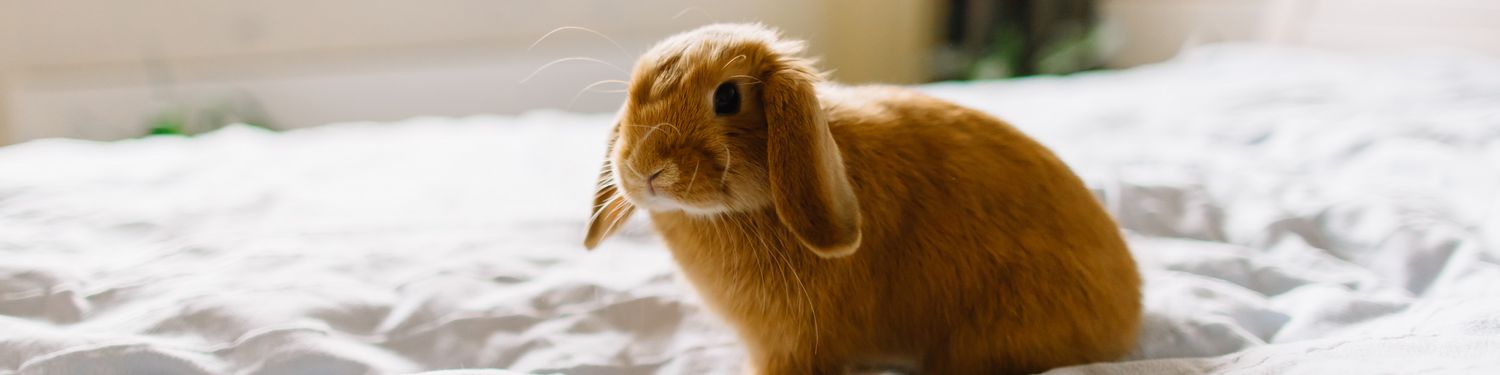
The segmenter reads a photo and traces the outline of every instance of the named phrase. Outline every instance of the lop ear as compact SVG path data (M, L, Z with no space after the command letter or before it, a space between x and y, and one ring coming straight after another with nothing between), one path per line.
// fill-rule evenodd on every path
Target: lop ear
M814 85L820 78L805 61L788 55L772 56L767 66L761 95L766 114L768 170L772 201L780 221L796 235L800 242L819 256L827 258L845 256L853 253L861 243L861 218L860 209L844 167L840 151L828 127L827 120L814 91Z
M631 215L636 207L626 199L617 187L618 182L612 171L612 156L619 134L619 126L617 125L612 129L607 148L596 185L591 214L584 243L585 248L591 250L595 247L604 239L613 234Z

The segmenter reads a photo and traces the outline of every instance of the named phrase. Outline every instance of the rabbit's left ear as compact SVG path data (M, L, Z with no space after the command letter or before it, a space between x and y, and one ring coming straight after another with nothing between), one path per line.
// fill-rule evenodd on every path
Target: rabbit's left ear
M618 188L618 181L612 171L612 155L619 136L619 128L618 123L611 132L606 152L596 184L596 189L590 218L584 244L585 248L590 250L597 246L601 241L614 233L631 215L635 211L635 206L627 200Z
M781 48L770 58L765 70L761 93L767 125L767 145L768 167L772 201L781 222L789 228L801 242L820 257L838 257L852 254L862 243L860 209L844 167L840 151L829 129L826 117L815 94L814 83L820 79L806 61L790 55L800 47L792 45Z

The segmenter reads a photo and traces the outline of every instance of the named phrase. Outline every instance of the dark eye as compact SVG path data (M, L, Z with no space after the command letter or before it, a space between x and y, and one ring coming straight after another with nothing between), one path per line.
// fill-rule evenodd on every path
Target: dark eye
M729 115L736 114L740 109L740 94L736 85L732 82L726 82L717 87L713 96L713 102L716 115Z

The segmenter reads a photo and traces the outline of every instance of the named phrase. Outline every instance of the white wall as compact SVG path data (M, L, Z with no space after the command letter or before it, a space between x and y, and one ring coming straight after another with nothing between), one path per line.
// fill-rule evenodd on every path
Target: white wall
M762 21L811 42L811 52L827 56L828 65L845 64L841 77L859 81L913 82L921 76L930 39L934 3L918 0L877 0L857 4L886 12L845 13L849 0L796 1L592 0L519 1L515 0L143 0L121 1L73 0L0 0L0 144L54 136L109 140L141 135L148 119L163 109L254 97L280 127L300 127L340 121L393 120L422 115L458 116L552 108L592 112L613 111L623 97L619 94L587 93L572 101L580 88L601 79L627 79L626 74L600 64L568 62L553 66L524 83L520 80L537 68L557 58L576 56L596 57L627 69L639 52L666 35L717 21ZM871 34L910 35L876 49L828 48L844 44L827 36L858 37ZM548 31L561 26L586 26L613 37L624 49L584 32L562 32L531 49L526 47Z
M1100 0L1099 5L1105 48L1104 57L1107 67L1122 68L1166 60L1188 45L1228 41L1259 40L1268 6L1273 0Z
M1312 1L1276 0L1276 6L1291 19L1272 25L1272 38L1278 42L1348 50L1375 51L1438 48L1453 48L1470 50L1500 57L1500 1L1490 0L1320 0Z
M1112 67L1127 67L1169 59L1185 47L1214 42L1243 41L1302 46L1360 52L1386 52L1455 47L1500 57L1500 1L1490 0L1099 0L1107 40L1106 63Z
M519 81L537 67L564 56L590 56L627 68L636 54L663 36L715 21L763 21L811 42L811 53L824 56L822 67L836 69L835 78L851 82L918 82L924 77L942 2L931 0L768 0L746 1L690 0L427 0L0 0L0 145L38 138L62 136L107 140L140 135L153 115L176 106L200 106L223 100L254 98L280 127L301 127L341 121L392 120L424 115L508 114L542 107L591 112L613 111L622 98L619 94L587 93L572 101L579 89L601 79L625 79L625 74L600 65L576 62L558 64L524 83ZM1107 38L1106 62L1114 68L1166 60L1186 46L1219 41L1255 41L1363 51L1451 46L1500 55L1500 0L1099 0ZM616 38L625 51L587 33L564 31L531 50L525 48L550 29L567 25L590 27Z

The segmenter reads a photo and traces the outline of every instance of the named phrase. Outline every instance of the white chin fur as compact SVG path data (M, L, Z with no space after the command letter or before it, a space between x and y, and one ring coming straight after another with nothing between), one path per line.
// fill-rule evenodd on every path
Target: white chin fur
M691 215L700 216L709 216L718 214L725 211L724 205L715 205L708 207L702 207L686 204L671 198L656 196L652 196L642 200L637 201L636 205L654 212L670 212L681 211Z
M683 205L682 207L682 211L695 216L711 216L719 214L726 211L726 208L722 205L717 205L707 208Z

